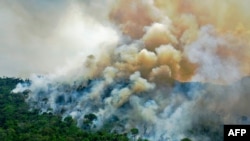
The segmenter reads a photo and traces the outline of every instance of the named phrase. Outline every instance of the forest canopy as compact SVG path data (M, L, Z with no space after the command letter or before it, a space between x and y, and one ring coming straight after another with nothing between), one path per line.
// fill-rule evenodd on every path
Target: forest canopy
M0 78L0 141L22 141L26 140L41 141L73 141L77 140L88 141L129 141L128 137L124 134L111 133L104 131L89 132L89 131L82 130L76 126L76 122L70 117L66 117L63 121L61 115L54 115L47 113L39 114L39 110L34 110L30 111L27 103L25 103L25 94L14 94L10 91L15 87L17 83L22 82L28 80L23 80L16 78ZM89 117L93 118L92 113Z

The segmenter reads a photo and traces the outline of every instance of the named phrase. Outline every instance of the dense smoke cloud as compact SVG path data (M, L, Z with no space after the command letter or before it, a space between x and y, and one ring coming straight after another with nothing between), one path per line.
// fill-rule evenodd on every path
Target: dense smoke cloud
M249 98L248 90L249 78L241 79L249 75L250 67L248 63L250 47L249 41L250 35L250 15L246 6L247 0L236 1L226 0L221 1L211 0L200 1L196 0L151 0L147 1L141 0L120 0L116 1L76 1L52 3L47 1L43 4L56 6L50 9L57 14L53 20L58 21L53 26L45 22L40 25L46 29L36 33L43 34L46 38L37 38L43 40L32 40L38 36L26 37L26 44L19 42L13 45L32 47L39 43L38 50L43 46L42 50L50 51L52 46L58 47L67 53L77 56L68 60L68 64L54 72L43 75L33 74L30 78L30 84L18 84L13 92L29 92L26 100L30 105L32 109L38 109L42 112L50 112L63 115L62 117L71 116L78 121L78 126L82 127L84 116L90 113L96 114L98 118L95 122L98 129L104 127L106 123L113 121L113 127L112 131L125 132L135 127L140 129L140 136L153 140L178 140L187 136L195 140L221 140L221 124L249 123L250 112L244 107L250 106L248 102ZM36 20L29 19L24 22L33 25ZM26 3L19 2L16 7L23 7ZM24 9L28 16L34 10ZM17 39L22 38L17 34L9 33ZM35 13L35 17L42 20L43 16ZM28 32L32 31L26 26L23 31ZM53 58L45 57L50 59L49 63L53 64ZM37 8L35 3L29 7ZM66 58L60 55L60 61ZM11 43L4 40L0 43ZM5 3L6 7L13 3ZM26 58L34 58L34 54ZM26 62L34 63L32 59ZM29 36L37 34L28 33Z

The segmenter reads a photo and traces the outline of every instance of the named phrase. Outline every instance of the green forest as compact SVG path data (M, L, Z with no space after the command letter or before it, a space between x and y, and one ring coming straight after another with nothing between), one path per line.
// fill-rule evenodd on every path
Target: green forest
M63 121L61 115L54 115L50 113L46 113L40 114L38 110L29 110L29 105L25 101L26 93L13 94L11 91L18 83L23 82L29 80L23 80L16 78L0 78L0 141L131 141L147 141L149 140L140 138L138 139L135 138L139 131L138 129L134 128L127 133L120 134L116 133L111 133L109 129L111 125L106 125L104 128L97 131L92 131L88 128L97 117L93 114L89 114L85 115L85 121L84 119L85 128L82 129L76 126L76 122L70 117L66 117ZM187 137L181 140L184 141L191 141ZM128 134L131 134L130 138L129 139Z
M41 115L37 110L29 111L28 103L25 103L25 94L12 94L11 91L16 85L18 83L24 81L16 78L0 78L0 141L54 141L129 141L127 134L122 134L110 133L104 130L94 132L86 131L81 129L76 126L76 122L70 117L65 118L64 120L59 116L46 113ZM91 115L85 117L90 119L94 116L90 114Z

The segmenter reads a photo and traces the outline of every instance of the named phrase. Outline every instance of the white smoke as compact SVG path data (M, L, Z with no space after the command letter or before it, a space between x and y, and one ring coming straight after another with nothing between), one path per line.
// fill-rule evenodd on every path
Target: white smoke
M236 48L236 46L231 45L222 37L220 37L216 36L215 29L211 26L203 26L200 31L198 39L194 42L186 47L187 56L191 62L199 64L200 66L196 75L193 77L194 81L212 82L221 81L224 83L231 82L240 78L240 69L237 58L234 58L234 56L219 56L218 54L218 50L223 47L223 49L227 50L228 49Z

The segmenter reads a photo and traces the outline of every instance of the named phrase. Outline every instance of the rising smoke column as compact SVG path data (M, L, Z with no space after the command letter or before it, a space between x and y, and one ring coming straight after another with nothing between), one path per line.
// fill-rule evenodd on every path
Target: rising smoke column
M71 116L78 121L78 126L82 127L82 122L86 114L93 113L99 117L95 123L97 128L101 128L115 116L123 126L115 125L113 130L124 132L135 127L140 129L140 136L155 140L179 140L187 135L196 140L211 140L212 136L217 140L222 139L214 136L220 131L220 124L242 123L241 117L249 118L250 114L245 107L249 106L248 102L249 96L247 87L249 79L238 81L242 78L249 75L250 67L248 63L250 47L249 41L250 17L245 0L236 1L228 0L221 1L211 0L200 1L196 0L151 0L147 1L141 0L120 0L109 2L99 2L109 7L105 9L92 1L72 3L74 9L76 4L85 9L86 16L82 21L91 19L96 30L89 29L90 34L96 35L99 31L103 31L106 40L101 40L99 35L91 41L99 43L88 44L93 52L81 58L76 59L57 72L44 75L34 75L30 76L31 84L19 84L12 92L21 92L25 90L29 90L27 101L32 109L38 109L42 112L50 112L65 116ZM104 12L100 15L89 12L96 9ZM190 134L191 129L197 133Z

